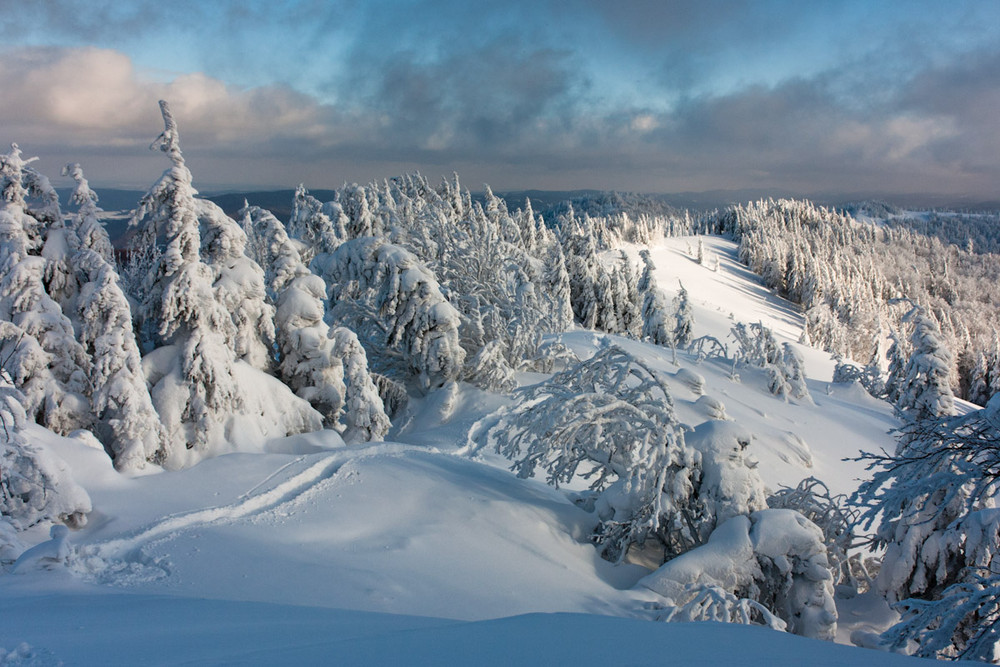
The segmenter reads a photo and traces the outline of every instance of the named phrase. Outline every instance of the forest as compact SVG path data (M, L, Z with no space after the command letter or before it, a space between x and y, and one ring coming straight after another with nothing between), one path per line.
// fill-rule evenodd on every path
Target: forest
M443 414L455 414L462 385L505 398L502 406L468 430L468 447L501 455L516 476L574 488L574 502L595 519L585 538L607 562L652 562L645 586L664 598L660 620L714 620L753 624L829 641L836 637L838 591L875 592L895 607L900 620L883 632L853 637L855 643L929 657L997 661L1000 626L1000 516L996 507L1000 426L1000 214L927 212L909 217L891 206L836 210L802 200L762 200L706 212L690 212L637 196L597 194L537 213L529 200L514 206L489 191L476 198L454 176L435 185L418 173L338 189L328 202L296 189L288 221L248 204L234 218L197 193L169 104L160 102L164 128L152 145L166 169L131 212L127 247L115 247L101 221L104 213L79 164L63 169L76 187L67 203L16 144L0 158L0 573L21 569L32 531L51 526L52 545L86 524L93 504L68 467L33 442L32 425L93 442L123 475L173 474L218 456L294 434L333 430L347 447L382 442L405 422L409 403L435 397ZM649 246L676 237L692 237L691 260L711 271L720 261L702 240L718 236L736 243L738 259L774 294L793 303L806 322L799 344L829 352L837 361L831 384L859 384L871 397L890 404L899 423L893 452L858 445L870 475L852 495L836 494L812 476L795 488L767 489L747 450L752 437L706 395L699 405L713 418L692 428L681 421L666 377L620 340L649 342L676 360L679 353L762 376L772 398L800 403L812 402L801 351L760 322L733 322L728 337L696 334L692 305L683 284L670 299L657 283ZM588 358L553 334L581 330L611 335ZM697 389L705 379L681 368L673 379Z

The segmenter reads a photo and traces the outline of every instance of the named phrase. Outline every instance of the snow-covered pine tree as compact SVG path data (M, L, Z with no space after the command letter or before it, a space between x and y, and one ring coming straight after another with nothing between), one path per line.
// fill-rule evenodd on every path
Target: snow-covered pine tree
M639 253L645 265L637 287L642 295L642 338L654 344L664 346L674 347L673 335L676 323L674 317L669 313L665 298L656 285L653 275L655 268L648 250L644 249Z
M27 207L24 168L29 161L22 160L15 144L11 152L0 157L0 191L4 192L0 204L0 319L12 324L21 335L31 337L45 353L46 368L40 367L41 356L36 353L20 358L25 361L13 374L21 376L21 381L32 381L33 388L29 393L28 409L32 419L60 433L67 433L78 428L88 428L92 422L88 397L91 390L89 379L89 361L83 348L76 340L74 328L57 303L45 290L46 259L30 253L32 248L41 252L45 224L30 213ZM19 344L17 340L7 340L15 346Z
M117 469L133 471L143 468L147 462L162 463L169 443L166 432L154 408L142 370L140 354L133 331L130 307L113 268L96 250L83 246L72 258L81 284L77 305L80 342L84 345L93 362L91 380L93 384L92 404L97 423L95 430L111 455Z
M201 254L217 274L213 285L216 300L231 314L232 326L225 331L232 336L227 341L239 360L245 361L258 370L269 372L273 364L274 326L274 307L266 301L264 271L256 262L245 254L247 239L245 232L214 203L208 200L196 199L199 225L202 230Z
M161 233L167 240L160 262L148 273L146 301L141 305L145 318L155 324L158 337L163 343L173 346L174 356L167 362L176 372L177 392L154 389L153 398L170 436L172 450L188 448L205 449L228 416L242 409L242 396L233 379L234 352L226 342L234 338L232 316L216 298L213 287L215 273L200 257L199 205L196 201L191 176L180 149L178 128L166 101L160 101L165 128L151 146L165 153L173 164L142 198L130 224L139 226L152 242ZM164 377L172 372L161 368Z
M332 316L335 322L355 323L354 330L365 335L362 340L370 359L375 358L383 365L377 370L390 369L393 355L400 355L405 365L404 372L415 377L420 388L425 391L439 387L459 377L466 355L459 343L459 313L443 296L433 273L420 263L414 255L403 248L378 238L357 238L343 244L332 254L324 272L330 279L330 299L333 304Z
M308 266L315 256L331 253L348 234L344 227L346 218L338 216L335 222L323 211L323 205L306 191L304 186L300 184L295 192L291 216L287 234L303 243L299 250L303 262Z
M342 435L347 443L365 442L382 439L392 426L387 415L378 389L368 369L367 356L356 335L351 331L343 327L339 327L329 332L333 343L332 355L341 362L343 379L345 385Z
M109 265L114 266L115 262L114 250L107 232L100 220L100 214L101 210L98 206L98 196L89 186L88 182L79 163L69 163L62 169L63 176L70 176L76 184L74 190L70 196L70 203L78 207L74 223L74 230L79 242L79 246L88 248L99 254Z
M954 413L954 398L949 382L949 376L952 366L952 356L944 341L937 323L921 311L917 310L912 313L914 329L910 339L912 351L902 373L896 407L903 411L914 410L918 417L950 415Z
M674 343L677 347L686 348L691 342L693 338L693 327L694 323L693 310L690 303L688 293L681 283L680 288L674 300L675 322L673 337Z
M277 369L285 383L323 415L326 426L340 431L349 443L383 438L390 425L379 391L368 369L367 358L355 335L347 329L330 330L323 318L326 286L322 279L310 273L301 260L294 243L288 237L282 224L269 212L258 207L247 206L240 212L245 230L249 228L261 243L260 261L264 265L270 291L276 300L275 337L280 361Z
M891 602L901 601L902 621L883 635L885 643L902 650L913 638L921 642L917 650L919 655L943 657L995 656L997 615L994 598L976 593L1000 587L1000 513L994 505L1000 474L1000 454L995 444L1000 440L1000 397L993 397L985 408L960 416L926 416L911 418L899 431L899 443L893 455L862 452L861 458L874 473L872 479L863 483L852 499L863 509L861 526L867 529L877 522L875 547L886 546L875 585Z

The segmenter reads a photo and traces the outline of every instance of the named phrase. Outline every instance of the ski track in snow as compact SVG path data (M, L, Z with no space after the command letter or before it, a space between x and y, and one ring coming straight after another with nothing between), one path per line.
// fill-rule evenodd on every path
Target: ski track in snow
M300 500L323 483L334 479L346 464L366 458L397 454L415 448L408 445L388 445L379 442L377 446L331 452L268 489L260 492L256 492L287 470L301 464L309 457L301 456L278 468L231 503L169 515L142 528L128 536L112 538L105 541L79 547L81 556L113 560L131 560L137 556L144 560L138 552L146 545L174 537L181 532L202 526L232 523L245 519L262 517Z

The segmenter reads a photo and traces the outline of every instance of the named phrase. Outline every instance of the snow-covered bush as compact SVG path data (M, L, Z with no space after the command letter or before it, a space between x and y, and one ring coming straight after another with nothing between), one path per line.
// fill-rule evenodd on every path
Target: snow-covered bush
M739 347L736 354L740 363L757 368L765 368L778 365L781 360L781 352L771 330L765 327L761 322L748 324L738 323L731 329L731 335L736 341Z
M689 608L706 589L719 588L739 599L752 600L783 621L791 633L832 641L836 632L837 615L828 561L821 530L796 511L781 509L766 509L747 515L735 516L720 524L704 544L674 558L638 583L669 599L676 608ZM724 611L739 610L737 604L731 602L721 607Z
M779 347L770 329L759 322L748 325L739 322L731 330L731 334L739 346L736 356L737 363L763 369L768 379L768 389L774 395L786 400L789 396L811 402L805 378L804 363L802 356L794 347L787 343Z
M43 521L62 521L73 527L83 526L92 507L90 499L85 490L74 482L67 465L31 443L25 435L26 415L21 403L21 394L13 386L4 372L0 369L0 516L18 530L23 530Z
M499 413L489 426L481 426L469 433L514 461L513 470L525 479L542 470L550 484L568 483L578 475L590 481L599 522L592 536L606 558L617 561L623 559L632 544L642 546L648 539L660 544L671 555L682 552L700 540L696 530L703 517L697 501L692 495L700 473L698 452L685 444L665 381L657 372L616 346L605 347L592 358L554 376L550 381L520 391L516 405Z
M881 376L881 373L877 365L871 364L861 367L848 361L840 361L835 367L832 380L835 383L842 383L849 384L858 381L869 394L877 398L885 397L885 383Z
M689 351L699 362L709 358L722 359L728 358L728 347L715 337L706 335L698 338L692 341L688 348Z
M718 420L709 420L699 425L691 432L686 435L686 443L700 453L701 473L695 484L694 494L698 499L704 519L700 527L699 542L704 542L715 526L734 516L747 515L767 507L764 483L756 469L756 462L748 457L747 451L753 435L745 428L733 422Z
M689 586L676 604L668 607L657 619L666 622L695 622L706 621L752 625L762 625L778 631L786 631L787 623L775 615L763 605L755 600L740 597L717 585L698 583Z
M864 578L864 570L858 554L851 554L851 549L857 545L854 530L859 514L856 508L849 506L847 496L843 494L832 494L826 484L813 476L803 480L794 488L784 487L768 497L767 506L773 509L792 509L802 514L822 531L830 566L833 571L836 585L848 585L856 590L867 587L870 582L858 580L859 573Z
M496 339L486 343L480 350L469 365L466 374L466 379L479 387L493 392L504 393L510 392L517 387L517 382L514 376L514 370L509 366L504 351L504 345L501 340Z
M541 468L550 484L568 483L577 476L588 479L595 494L585 505L594 507L600 520L592 537L608 560L622 560L633 545L657 551L664 561L704 542L718 523L734 515L749 513L766 507L763 483L744 454L751 435L730 422L709 422L696 428L687 441L673 413L673 404L663 376L616 346L608 346L588 360L553 377L550 381L518 392L519 402L495 416L491 424L474 429L469 437L480 439L514 461L513 469L520 477L532 477Z

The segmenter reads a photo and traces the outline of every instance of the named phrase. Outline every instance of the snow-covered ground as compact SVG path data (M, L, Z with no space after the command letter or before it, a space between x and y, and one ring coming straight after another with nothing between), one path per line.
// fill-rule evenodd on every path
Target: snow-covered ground
M41 664L213 664L217 663L458 664L803 664L913 664L912 659L804 639L759 628L710 624L684 625L653 622L657 595L635 583L650 571L636 564L608 564L586 538L596 519L569 501L567 491L513 476L505 459L468 439L469 428L507 400L463 385L449 410L441 394L415 401L387 442L347 447L336 434L324 432L271 441L262 452L226 454L182 471L126 478L114 471L108 457L79 439L55 437L39 428L32 435L69 463L76 480L89 492L94 508L86 527L69 535L70 565L49 570L28 561L0 579L4 610L0 630L0 666L31 655ZM669 350L615 337L613 341L667 374L680 421L693 427L710 418L704 394L724 404L725 414L755 435L748 450L771 490L815 475L837 493L850 493L865 472L859 464L842 460L862 449L892 448L893 411L856 387L830 385L833 363L825 353L802 347L812 400L784 401L769 394L762 373L721 362L695 359ZM798 340L802 322L796 308L771 293L735 259L735 246L726 240L705 237L710 260L700 265L692 257L698 239L671 238L652 250L658 283L671 298L683 281L695 310L695 336L712 335L733 347L728 331L735 322L764 322L782 342ZM855 599L842 605L839 637L848 637L850 629L884 625L890 618L869 601ZM579 330L561 337L581 358L593 354L605 336ZM42 530L25 534L24 540L42 544L49 536ZM704 389L693 391L692 378L701 377Z

